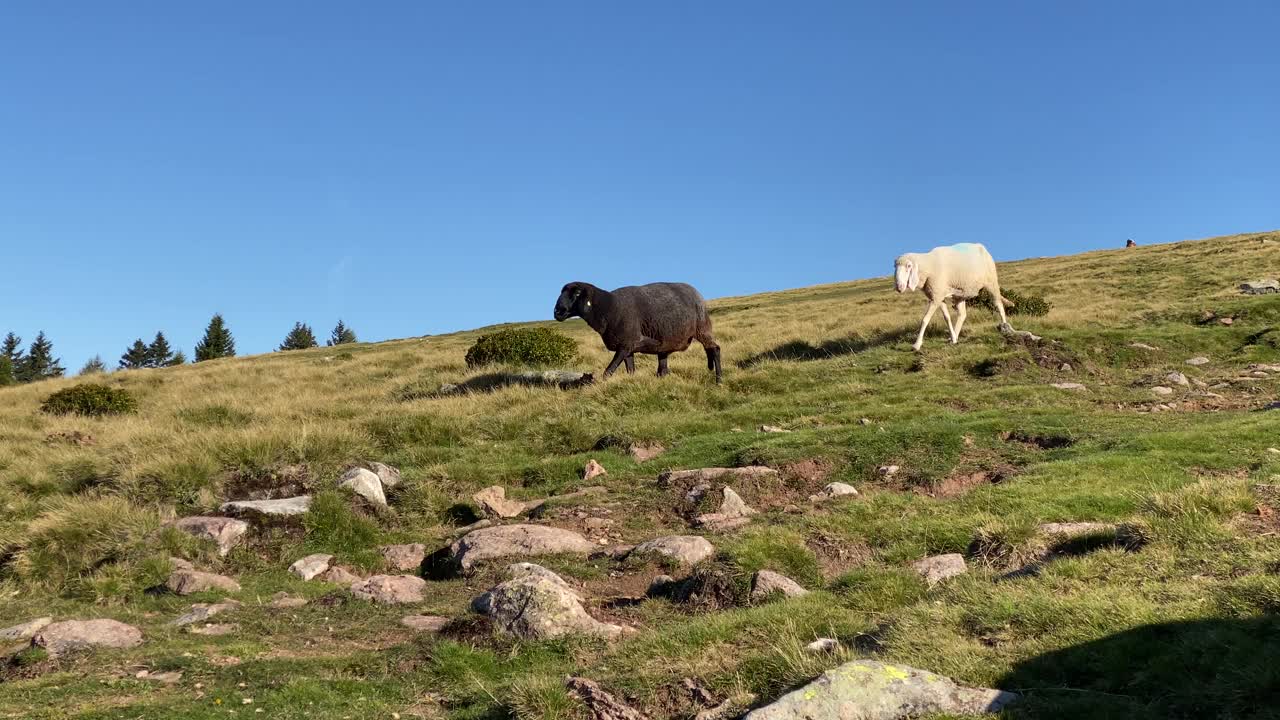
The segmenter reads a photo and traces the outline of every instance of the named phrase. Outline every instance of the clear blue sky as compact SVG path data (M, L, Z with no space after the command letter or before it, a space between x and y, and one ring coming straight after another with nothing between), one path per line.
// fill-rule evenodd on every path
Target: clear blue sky
M368 341L411 336L549 316L561 284L582 279L607 287L661 280L687 280L712 297L888 274L895 254L958 241L983 241L1000 260L1062 253L1280 227L1280 3L1270 2L610 2L70 2L33 0L0 7L0 331L48 332L71 372L96 352L113 364L129 342L162 329L189 354L213 312L224 313L243 353L271 351L297 319L326 335L340 315Z

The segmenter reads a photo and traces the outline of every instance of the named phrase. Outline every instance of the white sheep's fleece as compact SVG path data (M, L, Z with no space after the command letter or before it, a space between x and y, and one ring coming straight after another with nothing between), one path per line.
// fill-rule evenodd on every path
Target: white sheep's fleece
M995 262L985 247L977 243L962 243L950 246L937 247L926 253L909 253L899 256L895 262L895 289L900 293L922 289L930 301L918 337L913 347L918 350L922 344L925 330L935 310L941 308L950 330L952 344L957 343L966 315L964 302L977 296L985 288L997 301L996 305L1002 328L1008 324L1003 306L1012 304L1001 295ZM949 299L954 301L960 314L958 323L953 326L949 312L943 303Z

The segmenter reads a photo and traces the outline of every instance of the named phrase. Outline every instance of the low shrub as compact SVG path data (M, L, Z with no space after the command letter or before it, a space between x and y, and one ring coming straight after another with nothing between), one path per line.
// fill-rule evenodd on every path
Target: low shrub
M1003 296L1014 304L1006 309L1007 315L1034 316L1044 316L1050 311L1052 306L1050 302L1039 296L1024 294L1014 290L1005 288L1001 290ZM984 308L995 313L996 308L991 296L984 288L976 298L970 301L971 305Z
M125 414L137 412L137 401L128 391L121 388L112 388L104 385L88 383L73 386L56 392L44 401L41 407L42 412L58 415L77 414L87 416L99 416Z
M476 367L493 364L503 364L545 366L566 364L573 360L578 352L575 340L547 328L512 328L481 336L467 352L465 358L468 367Z

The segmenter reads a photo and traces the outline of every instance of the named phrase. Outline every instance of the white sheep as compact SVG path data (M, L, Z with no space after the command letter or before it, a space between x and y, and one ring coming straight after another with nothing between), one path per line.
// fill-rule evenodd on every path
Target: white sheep
M918 351L922 347L925 331L935 311L941 308L948 325L952 344L956 344L967 315L966 301L975 298L983 288L996 300L995 305L1000 318L1000 330L1011 330L1005 312L1004 305L1014 305L1001 295L994 260L983 245L975 243L964 243L935 248L927 253L906 253L895 260L895 286L898 293L923 289L929 303L913 348ZM944 302L950 298L958 311L958 321L953 325L951 315Z

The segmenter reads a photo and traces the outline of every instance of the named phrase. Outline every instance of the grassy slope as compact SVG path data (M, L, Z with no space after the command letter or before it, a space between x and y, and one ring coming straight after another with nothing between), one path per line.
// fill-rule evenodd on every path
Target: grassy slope
M1252 486L1280 472L1280 415L1255 411L1276 397L1276 379L1237 380L1249 362L1280 362L1280 298L1240 298L1233 287L1275 268L1280 234L1241 236L1005 264L1004 285L1047 296L1056 307L1048 317L1014 323L1064 343L1074 354L1071 372L1031 365L1027 351L1003 343L986 312L974 311L962 345L949 348L937 326L918 359L901 338L918 322L921 299L896 297L883 278L713 302L717 336L725 349L726 383L711 385L697 350L672 357L673 377L657 380L652 358L639 359L639 373L570 392L518 389L461 398L427 398L438 385L467 378L463 355L476 333L270 355L107 376L140 396L141 413L125 420L50 419L36 410L44 397L73 379L0 391L0 626L40 614L113 617L142 626L149 640L140 649L57 663L19 653L0 674L0 717L225 717L230 709L272 717L501 716L568 718L581 714L559 687L566 671L581 672L623 693L658 718L690 716L678 682L696 676L720 696L755 694L764 701L846 657L808 657L799 648L817 635L836 635L857 655L879 656L982 683L1030 691L1013 717L1262 717L1280 688L1275 612L1280 606L1280 553ZM592 456L607 466L610 495L583 501L592 515L607 509L623 542L690 530L653 479L661 469L757 463L790 468L785 486L738 489L765 514L746 529L715 538L723 565L742 577L760 567L782 570L818 592L800 601L700 613L659 600L614 609L604 600L640 589L657 570L582 561L548 563L585 583L596 611L642 629L625 642L513 643L483 635L439 641L416 639L396 623L402 612L352 602L320 603L282 614L261 606L278 589L320 598L333 588L295 581L284 569L303 552L328 551L355 565L377 569L376 544L400 541L444 545L464 500L481 487L499 483L520 498L575 489L580 468ZM394 512L366 517L329 492L307 520L309 531L276 528L222 560L158 527L166 516L202 513L248 488L295 482L324 491L345 465L376 458L402 467L408 483L393 496ZM904 567L925 554L967 551L977 530L1016 546L1035 522L1133 520L1149 540L1138 552L1113 547L1052 561L1036 576L1000 581L1001 569L971 556L971 574L931 590ZM192 601L142 591L164 575L169 552L196 558L243 581L240 633L201 639L163 627ZM491 576L434 583L422 611L459 615ZM1210 399L1179 388L1176 411L1153 413L1151 387L1173 369L1222 388ZM641 467L619 450L591 451L602 436L662 441L671 451ZM592 332L578 321L557 326L581 341L580 368L599 371L609 359ZM860 499L814 509L803 501L823 480L858 485ZM133 678L144 668L185 671L176 687ZM1232 327L1193 323L1203 307L1235 314ZM51 432L90 432L90 448L45 441ZM1001 436L1009 431L1061 441L1051 449ZM1004 479L957 492L982 470ZM1002 373L979 379L972 368L993 358ZM1083 382L1089 392L1065 392L1048 386L1055 381ZM877 478L876 467L892 463L904 468L893 480ZM754 432L764 422L791 428L787 435ZM1196 369L1182 362L1201 353L1214 361ZM575 527L575 515L562 511L551 522ZM1131 340L1162 348L1151 353L1128 347ZM805 512L782 511L799 498Z

